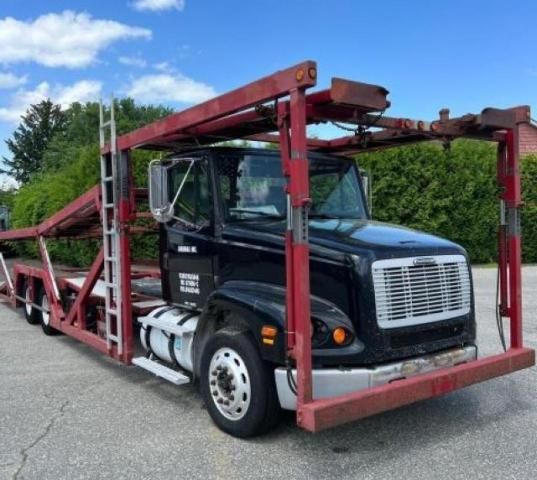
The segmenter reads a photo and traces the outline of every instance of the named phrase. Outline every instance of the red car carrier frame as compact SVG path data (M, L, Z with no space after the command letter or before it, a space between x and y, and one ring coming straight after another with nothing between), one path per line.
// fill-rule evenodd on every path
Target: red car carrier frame
M2 268L6 279L2 295L14 305L29 304L39 308L33 300L35 281L41 282L49 300L51 326L126 364L131 364L134 349L133 316L144 314L148 307L158 304L159 299L141 297L131 291L131 278L159 276L157 271L137 271L131 264L130 235L144 229L135 226L137 199L147 197L147 190L134 188L129 155L134 148L175 151L194 145L212 144L233 139L243 139L279 143L289 203L286 239L286 339L289 358L297 364L297 422L300 427L313 432L453 391L463 387L529 367L535 364L534 351L523 345L521 286L521 237L520 226L521 186L519 162L519 126L530 121L529 106L506 109L487 108L480 113L450 119L448 110L441 110L438 120L428 121L389 117L383 114L390 104L384 87L334 78L329 89L307 93L316 84L317 67L314 61L306 61L116 138L113 122L102 122L101 135L101 185L93 188L38 226L0 233L0 240L38 239L43 266L39 268L16 264L12 281L2 258ZM448 141L461 137L497 141L497 176L503 213L498 234L500 280L500 314L510 320L510 345L506 352L467 363L333 398L312 400L312 364L308 230L308 209L310 202L308 168L308 150L349 155L430 140ZM83 238L103 236L103 245L83 282L56 277L46 249L46 238ZM357 127L353 134L328 140L307 137L307 125L340 121ZM86 311L95 300L92 291L100 278L104 280L105 304L100 306L102 327L97 334L86 329ZM60 303L59 288L73 290L73 301L67 311ZM22 297L23 285L30 286L28 297ZM112 127L107 138L105 127Z

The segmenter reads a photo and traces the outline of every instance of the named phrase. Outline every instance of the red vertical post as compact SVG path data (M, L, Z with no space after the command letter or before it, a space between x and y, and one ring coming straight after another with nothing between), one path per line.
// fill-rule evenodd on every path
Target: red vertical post
M129 230L129 224L131 217L134 213L135 207L133 192L133 179L130 173L131 160L130 155L130 151L120 151L120 166L119 171L120 175L119 200L118 208L119 228L119 254L121 286L121 316L123 341L122 348L123 351L121 360L126 364L130 364L134 353L133 328L133 323L131 299L131 264Z
M286 324L285 328L287 353L292 355L295 345L295 332L293 298L292 288L290 288L293 283L293 242L291 214L290 191L289 183L286 184L285 191L287 202L287 225L285 235L285 269L286 275L285 279L286 291ZM290 161L291 155L290 147L289 122L289 110L286 104L280 103L278 106L278 124L283 175L289 180Z
M507 246L507 224L505 202L505 176L506 168L507 147L505 141L498 142L497 155L497 183L500 190L500 223L498 231L498 260L500 297L499 308L501 316L508 316L508 269Z
M521 229L520 220L521 194L521 182L519 158L519 128L516 126L506 133L506 168L504 174L504 184L505 188L504 197L506 206L507 228L507 255L509 266L508 278L509 286L509 307L511 348L519 348L523 347L522 329L521 254Z
M312 377L310 295L309 251L308 240L308 209L310 204L309 191L309 167L307 157L306 122L306 109L305 88L295 88L290 93L290 122L291 128L289 170L289 188L291 212L292 243L290 247L292 258L292 283L286 287L291 289L292 299L292 319L296 332L296 342L294 351L297 367L297 424L301 424L302 418L301 407L312 401Z

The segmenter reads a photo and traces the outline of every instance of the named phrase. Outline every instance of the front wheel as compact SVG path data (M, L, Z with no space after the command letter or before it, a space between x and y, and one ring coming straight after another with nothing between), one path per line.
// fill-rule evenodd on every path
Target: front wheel
M258 435L267 431L276 424L279 417L279 408L274 381L274 372L261 358L258 351L247 332L229 329L224 329L214 334L207 344L202 355L200 385L207 408L212 419L220 429L234 436L243 438Z

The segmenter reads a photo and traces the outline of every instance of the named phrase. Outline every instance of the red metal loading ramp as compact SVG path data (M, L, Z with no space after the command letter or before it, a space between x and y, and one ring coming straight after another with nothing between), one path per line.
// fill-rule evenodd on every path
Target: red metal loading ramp
M192 146L239 138L279 142L284 172L288 180L287 191L290 198L289 227L286 235L287 305L287 342L289 357L296 361L298 374L297 423L307 430L314 431L432 397L533 365L535 352L522 344L520 220L519 126L530 121L529 106L506 109L486 109L479 113L450 119L447 111L441 112L440 118L432 122L384 116L384 111L390 106L383 87L333 78L330 89L308 94L307 90L316 84L317 70L315 62L306 61L119 137L115 148L104 147L102 153L114 162L121 176L116 207L119 219L121 276L128 280L131 271L129 241L129 228L135 214L134 190L130 170L130 150L140 148L175 151ZM313 400L311 379L310 292L308 229L309 188L307 150L315 150L346 155L436 139L445 141L462 137L498 141L498 182L507 215L499 230L501 313L510 319L510 348L506 353L368 390L326 400ZM306 126L327 121L338 121L356 125L356 134L329 140L307 138ZM130 363L133 349L131 304L127 300L121 303L123 336L121 353L107 352L126 363ZM130 299L130 281L123 281L121 285L123 299Z

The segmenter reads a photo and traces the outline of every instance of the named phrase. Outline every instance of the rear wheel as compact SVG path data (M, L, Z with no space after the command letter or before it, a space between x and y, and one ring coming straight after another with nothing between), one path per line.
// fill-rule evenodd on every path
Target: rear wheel
M50 325L50 313L49 309L50 309L48 298L43 287L40 293L40 305L42 309L40 313L40 318L42 329L45 335L51 336L60 333Z
M279 418L279 406L275 389L273 369L261 359L258 351L247 332L225 329L218 332L209 340L202 355L200 384L205 402L212 420L224 431L236 437L250 437L264 433L276 424Z
M24 305L24 309L25 317L28 323L34 325L39 324L41 320L40 318L39 311L31 305L30 301L31 297L31 290L30 286L27 281L23 288L24 296L26 302Z

